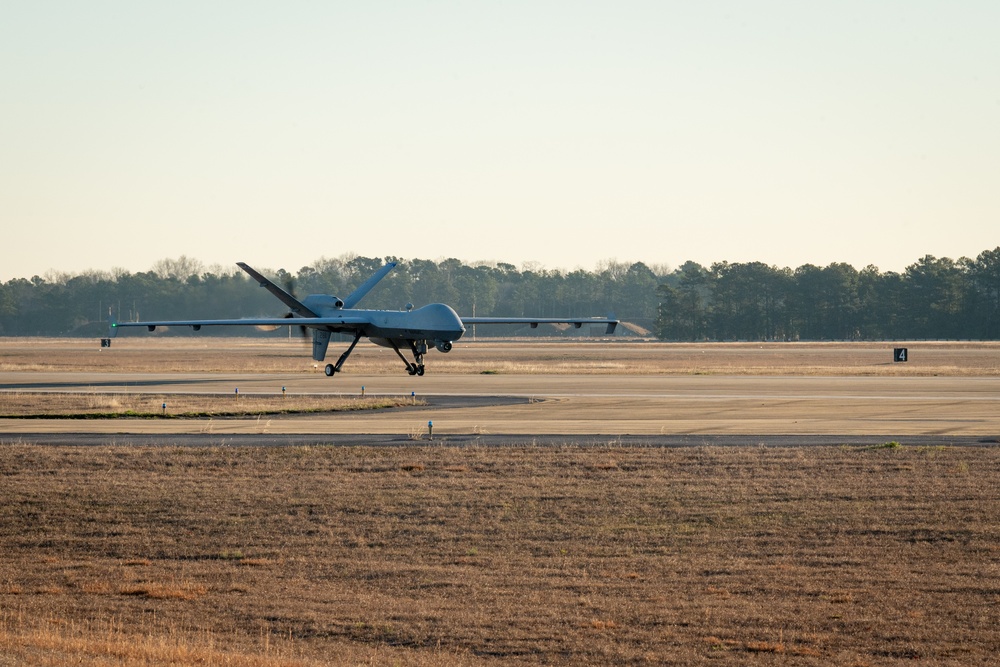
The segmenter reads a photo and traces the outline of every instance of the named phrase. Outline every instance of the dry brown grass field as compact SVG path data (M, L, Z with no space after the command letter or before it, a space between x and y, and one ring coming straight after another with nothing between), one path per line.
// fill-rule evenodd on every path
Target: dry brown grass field
M92 419L127 417L136 418L175 418L246 417L276 415L345 412L383 409L424 404L423 400L404 397L395 397L299 395L209 395L103 392L72 393L58 392L16 392L0 391L0 417L66 417Z
M303 447L173 447L166 435L162 447L51 447L41 441L0 444L0 665L228 665L263 667L306 665L466 665L753 664L834 665L989 664L1000 649L1000 450L993 448L844 447L644 448L557 446L452 447L422 442L391 448L313 446ZM673 345L642 343L476 341L427 358L433 373L499 373L1000 376L1000 346L990 343L912 343L909 364L891 363L892 343ZM102 352L93 340L0 339L0 371L316 373L306 349L294 340L129 337ZM5 408L23 414L147 410L163 401L182 412L184 395L4 393ZM247 397L242 407L344 409L355 397ZM356 372L399 374L402 366L391 352L365 344L351 360ZM231 396L218 398L220 411L238 402Z
M728 343L674 343L545 339L461 340L448 355L432 351L426 356L429 374L474 374L478 373L611 374L827 375L959 375L1000 376L1000 342ZM112 348L102 350L95 339L0 338L0 371L167 372L316 373L322 370L311 358L311 348L300 340L229 338L199 336L161 337L150 334L133 334L114 339ZM345 367L346 375L401 374L402 364L392 351L366 342L359 345ZM910 347L909 363L892 363L892 347ZM349 343L331 343L329 357L334 360Z
M888 446L872 448L491 448L170 448L63 448L6 444L0 451L0 665L323 665L628 664L963 665L992 663L1000 644L1000 451L992 448L913 448Z

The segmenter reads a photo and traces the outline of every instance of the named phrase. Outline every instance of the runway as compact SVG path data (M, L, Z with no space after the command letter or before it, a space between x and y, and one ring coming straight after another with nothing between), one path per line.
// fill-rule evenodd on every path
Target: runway
M995 377L876 377L665 375L380 375L267 374L71 373L0 372L0 391L231 394L281 393L282 387L290 394L359 394L415 396L428 405L377 412L225 419L173 420L48 420L0 419L0 438L5 441L80 433L109 438L186 435L200 441L224 437L279 442L282 436L295 436L295 442L309 441L311 436L340 436L337 441L396 444L426 441L429 421L437 442L485 442L524 441L536 437L551 442L588 438L602 442L635 437L640 442L706 443L714 440L764 444L786 437L793 441L825 443L874 442L909 439L926 443L991 444L1000 439L1000 380Z

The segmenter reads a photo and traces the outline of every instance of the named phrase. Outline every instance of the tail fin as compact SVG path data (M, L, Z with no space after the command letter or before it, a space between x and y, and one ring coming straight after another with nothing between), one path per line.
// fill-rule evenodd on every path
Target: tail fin
M345 308L353 308L369 291L398 264L395 262L389 262L381 268L348 296L343 301Z
M330 340L331 334L329 331L317 329L313 329L313 359L320 362L324 361Z

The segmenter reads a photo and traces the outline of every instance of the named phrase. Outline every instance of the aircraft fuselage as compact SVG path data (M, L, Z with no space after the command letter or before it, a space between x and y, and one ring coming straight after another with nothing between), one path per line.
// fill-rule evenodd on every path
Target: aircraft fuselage
M438 303L407 311L366 310L352 309L344 312L345 324L343 328L334 323L327 324L325 328L332 332L349 331L357 331L360 327L350 326L350 321L356 321L359 317L368 321L360 328L363 336L373 339L421 341L426 340L431 342L440 341L452 342L458 340L466 331L461 319L451 307L445 304ZM338 317L338 310L327 313L319 313L321 317L333 319Z

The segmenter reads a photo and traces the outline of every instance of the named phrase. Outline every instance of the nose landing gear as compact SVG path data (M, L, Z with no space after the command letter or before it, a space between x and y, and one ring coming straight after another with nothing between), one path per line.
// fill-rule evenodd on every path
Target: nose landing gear
M414 362L412 363L405 358L395 340L389 340L391 346L406 366L407 373L412 376L424 376L425 368L423 361L423 356L427 350L427 345L425 341L406 341L408 344L414 356Z

